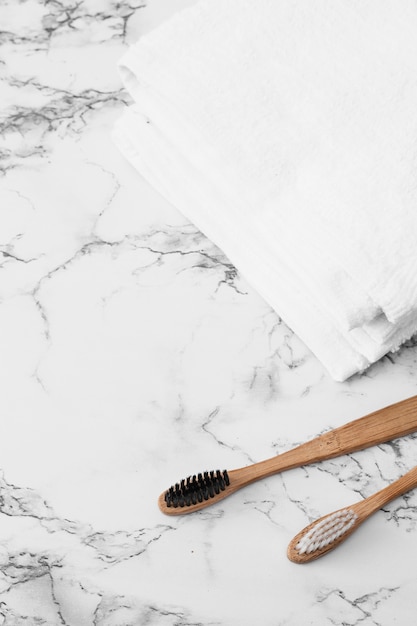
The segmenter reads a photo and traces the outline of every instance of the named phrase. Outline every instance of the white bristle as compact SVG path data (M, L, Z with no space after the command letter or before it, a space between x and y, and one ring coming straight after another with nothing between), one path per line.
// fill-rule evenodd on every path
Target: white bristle
M358 516L352 509L343 509L332 514L318 522L300 539L296 546L297 551L301 554L305 553L310 554L317 550L322 549L337 540L349 530L355 523Z

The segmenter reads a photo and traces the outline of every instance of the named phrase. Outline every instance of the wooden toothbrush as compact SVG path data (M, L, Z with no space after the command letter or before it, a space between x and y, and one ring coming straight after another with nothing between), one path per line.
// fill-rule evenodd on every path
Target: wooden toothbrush
M415 467L399 479L376 493L361 501L322 517L307 526L292 539L287 550L287 555L290 560L296 563L306 563L322 556L335 548L348 538L368 517L389 502L417 486L417 467Z
M409 434L417 430L417 395L376 411L323 434L311 440L272 458L238 469L222 471L218 470L196 474L180 481L161 494L158 500L159 509L166 515L180 515L194 512L216 503L249 484L283 471L350 453Z

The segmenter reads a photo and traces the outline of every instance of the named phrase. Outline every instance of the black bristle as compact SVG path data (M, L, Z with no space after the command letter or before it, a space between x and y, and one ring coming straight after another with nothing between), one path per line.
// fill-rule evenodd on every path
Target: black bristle
M213 498L230 485L230 480L227 471L215 470L194 475L182 480L174 485L166 492L164 497L167 507L182 508L191 506Z

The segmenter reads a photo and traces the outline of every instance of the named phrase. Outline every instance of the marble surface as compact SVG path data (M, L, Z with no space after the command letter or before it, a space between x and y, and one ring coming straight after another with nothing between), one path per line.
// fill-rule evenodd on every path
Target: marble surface
M219 249L147 185L118 152L111 140L111 127L127 102L115 65L127 46L192 0L3 0L0 6L1 41L0 330L0 469L0 625L198 626L402 625L415 623L417 493L406 494L377 513L337 550L310 565L296 565L286 560L286 544L309 520L366 497L413 467L417 459L417 435L337 459L293 470L264 480L193 516L165 517L156 506L158 494L184 475L207 469L239 467L279 453L330 428L417 393L417 342L411 341L397 353L343 384L332 381L311 353L245 281Z

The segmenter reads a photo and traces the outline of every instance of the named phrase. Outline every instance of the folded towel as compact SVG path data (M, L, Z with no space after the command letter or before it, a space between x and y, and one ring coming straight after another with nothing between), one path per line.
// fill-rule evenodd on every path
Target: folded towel
M130 48L119 64L122 78L134 101L117 122L114 135L118 146L140 172L227 254L243 275L321 360L333 378L341 381L364 369L417 332L417 27L417 2L411 0L280 0L204 0L174 16Z

